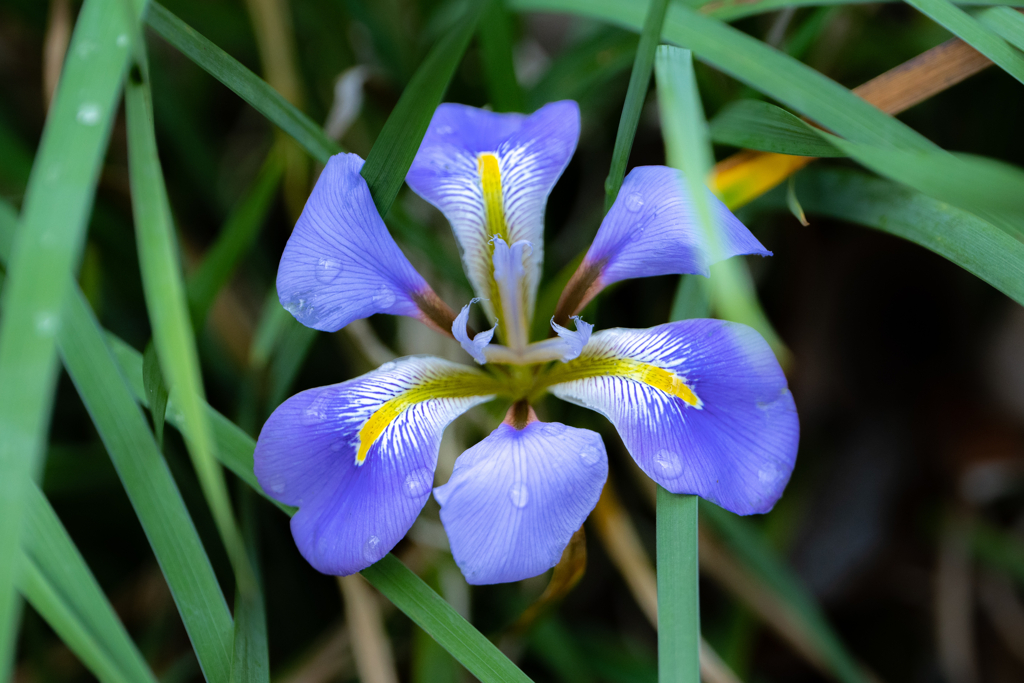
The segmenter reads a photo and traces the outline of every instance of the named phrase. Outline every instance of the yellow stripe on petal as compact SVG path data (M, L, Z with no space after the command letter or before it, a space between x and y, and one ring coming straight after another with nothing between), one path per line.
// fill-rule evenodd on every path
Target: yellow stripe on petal
M406 410L414 405L435 399L456 398L493 395L500 392L501 388L493 379L485 375L469 374L463 374L431 378L408 389L385 402L374 412L359 431L359 447L356 457L356 465L363 465L371 448L391 424Z
M492 153L481 153L478 158L478 170L481 182L487 225L487 235L492 236L497 235L510 242L507 232L503 200L501 174L497 157Z
M645 384L677 398L698 409L703 408L703 403L686 381L673 371L650 364L630 359L608 357L589 356L578 358L570 362L553 366L551 371L544 379L544 385L549 386L594 377L606 376L626 378Z

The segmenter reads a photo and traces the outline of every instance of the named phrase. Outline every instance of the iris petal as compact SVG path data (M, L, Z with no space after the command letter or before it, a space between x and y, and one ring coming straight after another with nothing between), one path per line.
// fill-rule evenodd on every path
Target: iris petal
M359 173L364 161L355 154L339 154L331 158L321 174L285 247L277 277L277 288L281 303L302 324L322 331L336 331L354 320L378 313L422 317L420 302L437 300L434 293L404 255L388 232L372 200L367 184Z
M505 422L482 441L459 456L449 483L435 489L435 497L441 505L441 519L447 532L454 558L469 583L477 585L516 581L538 575L557 564L570 539L596 505L607 476L607 457L601 437L593 432L560 424L533 421L520 430Z
M552 394L602 413L615 425L626 447L642 469L670 492L696 494L740 515L768 512L781 495L795 464L799 432L798 415L784 375L770 348L755 330L739 324L716 320L688 320L644 330L613 329L596 333L578 359L552 368Z
M496 113L461 105L448 103L438 106L406 179L412 190L443 212L451 225L461 249L466 272L478 296L497 301L493 280L490 239L497 235L510 245L524 239L535 246L526 264L526 299L522 305L531 319L543 258L543 231L545 206L548 195L568 163L578 142L580 122L578 105L571 101L549 103L531 115ZM492 319L501 315L488 300L485 304Z
M300 507L291 522L292 534L302 555L317 569L325 574L346 575L355 573L381 559L408 531L430 494L441 435L446 425L468 408L490 399L494 382L477 370L434 358L412 357L388 363L375 371L343 383L300 392L278 407L263 427L255 451L255 473L262 488L277 501Z
M711 263L741 254L771 255L739 220L708 190L708 195L718 226L717 245L712 245L709 237L696 221L681 172L665 166L635 167L626 178L612 207L606 216L584 260L584 266L598 268L603 286L625 279L671 274L697 273L708 276Z
M586 322L579 316L571 316L577 330L573 331L556 323L552 317L550 325L565 346L565 350L561 358L562 362L567 362L578 357L591 338L594 325Z

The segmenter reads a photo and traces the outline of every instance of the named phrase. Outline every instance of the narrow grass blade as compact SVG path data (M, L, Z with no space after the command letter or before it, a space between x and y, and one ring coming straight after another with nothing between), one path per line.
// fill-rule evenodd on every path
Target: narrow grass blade
M486 0L487 6L479 25L480 51L492 107L497 112L523 112L525 107L524 96L516 77L513 62L513 44L511 19L503 0Z
M907 3L930 18L973 47L1019 81L1024 83L1024 54L1009 45L993 30L947 0L906 0Z
M145 4L120 0L87 0L80 11L57 92L49 113L24 200L21 223L4 282L0 336L0 464L0 602L0 679L7 680L10 669L19 607L14 586L25 489L36 473L43 450L57 375L55 340L59 328L66 281L79 259L99 172L117 107L117 100L135 29L129 10L140 11Z
M702 499L699 504L701 519L708 523L714 531L753 574L784 600L808 636L812 639L816 650L821 653L838 680L848 683L865 683L868 678L837 637L812 596L801 582L778 555L751 526L749 522Z
M751 149L782 154L819 157L840 157L846 155L817 135L809 131L804 123L788 112L764 102L753 100L741 100L728 104L710 123L710 135L714 142L744 149Z
M151 340L147 345L143 357L143 379L146 394L150 408L158 447L163 448L163 435L168 394L168 390L161 371L154 344Z
M868 144L922 150L938 150L937 146L898 120L885 114L837 83L797 60L740 31L678 3L673 3L666 13L662 39L689 49L701 60L775 99L847 139ZM512 6L519 10L566 12L604 21L636 31L640 30L648 3L611 0L514 0Z
M249 554L249 560L257 579L256 590L245 593L236 590L235 609L234 657L232 666L231 683L268 683L270 679L266 613L259 569L256 518L254 503L255 494L249 490L244 490L241 496L242 518L244 538Z
M379 213L383 216L387 214L402 185L435 110L442 98L450 80L464 53L475 30L484 5L483 0L475 0L468 5L465 14L457 24L434 45L408 84L369 153L361 173L366 180Z
M152 1L145 20L159 35L203 69L238 95L307 150L313 158L324 164L334 154L343 150L323 133L321 128L265 82L217 46L196 31L160 4Z
M710 280L700 275L695 274L681 275L670 313L670 321L676 321L695 318L707 318L710 313L711 293Z
M622 183L639 120L649 85L655 56L655 51L659 43L668 0L652 0L648 5L644 22L617 131L609 174L605 182L605 213L609 210L614 202Z
M144 416L128 388L105 340L104 335L81 292L66 278L65 283L74 293L66 297L59 343L64 363L116 468L166 579L207 681L211 683L225 683L229 680L234 627L230 613L207 556L175 483L158 449ZM142 365L139 353L138 362L132 369L137 375L141 392Z
M1019 50L1024 50L1024 14L1008 7L992 7L980 11L974 16L980 23L993 31Z
M704 1L691 4L702 13L723 21L732 21L754 15L777 11L783 9L790 8L867 4L868 0L754 0L749 2L745 0L708 0ZM1024 6L1023 0L961 0L956 3L964 6L976 5L989 5ZM894 2L898 0L883 0L883 2Z
M801 172L797 179L802 205L809 214L826 216L877 229L916 243L955 263L1024 306L1024 244L976 216L889 181L850 169L812 169ZM758 202L757 207L773 206L784 210L784 197L778 189Z
M657 542L656 547L658 595L658 659L659 683L700 683L700 640L698 541L698 496L671 494L659 486L657 494L656 528Z
M239 263L255 242L263 225L284 171L283 161L273 149L265 161L253 184L228 217L215 243L206 254L201 264L187 279L187 293L194 329L201 330L210 307L217 295L230 279Z
M154 335L153 341L164 377L185 419L184 437L205 497L232 563L240 589L244 592L255 590L255 583L227 491L223 473L213 453L213 440L207 418L199 361L189 316L172 218L157 151L151 98L145 64L134 64L126 91L126 111L130 184L144 294Z
M33 485L28 496L25 533L22 544L23 575L20 585L23 593L61 638L101 681L123 681L127 683L155 683L156 679L133 642L54 511L40 490Z
M482 681L525 681L529 680L504 654L465 620L443 599L393 555L387 555L385 559L364 571L363 575L404 613L432 637L474 675ZM216 436L218 459L260 494L264 495L252 472L255 441L231 422L208 407ZM141 378L141 354L111 336L111 345L121 365L121 370L139 400L143 397ZM168 412L168 420L180 427L180 414L173 406L173 397ZM280 505L289 516L294 510Z

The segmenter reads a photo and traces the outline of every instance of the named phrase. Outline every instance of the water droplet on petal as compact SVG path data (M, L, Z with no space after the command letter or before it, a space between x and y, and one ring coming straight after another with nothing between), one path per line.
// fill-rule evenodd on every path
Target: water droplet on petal
M769 464L765 469L758 471L758 479L763 484L773 484L780 476L782 474L779 468L773 464Z
M381 365L378 369L381 372L389 372L393 370L398 365L392 361L388 361Z
M583 448L580 453L580 457L584 464L590 466L594 465L600 462L601 458L601 451L595 446L590 446L588 445Z
M682 461L679 455L667 450L662 449L655 456L654 462L656 474L667 479L674 479L679 477L683 471L683 466Z
M341 265L339 261L335 259L325 258L320 258L315 268L315 276L318 281L324 284L329 284L335 281L341 273Z
M525 484L516 482L509 489L509 497L514 506L521 509L527 505L529 500L529 493Z
M83 103L79 108L76 114L76 120L81 124L90 126L98 123L100 119L101 110L98 104L89 102L91 103Z
M345 446L346 440L342 438L339 438L332 442L330 446L331 451L336 453L342 450Z
M377 536L371 535L364 544L363 553L364 560L368 562L375 562L381 558L384 554L381 550L381 541Z
M436 128L438 135L450 135L453 131L452 127L447 125L443 125Z
M291 300L284 303L284 308L288 311L302 324L311 327L319 322L319 318L311 299L296 297Z
M385 285L381 285L373 296L372 303L382 309L387 309L394 305L396 299L395 295L391 289Z
M279 475L273 478L269 483L269 486L271 493L280 494L284 491L286 487L286 483L283 477Z
M641 194L634 192L626 196L625 201L625 205L628 210L632 212L637 212L644 206L644 200Z
M419 498L428 493L432 487L433 483L433 473L426 468L420 468L410 473L406 478L404 484L404 491L407 496L411 498Z
M317 394L303 411L300 417L300 422L306 426L313 426L324 422L327 418L327 398L322 394Z

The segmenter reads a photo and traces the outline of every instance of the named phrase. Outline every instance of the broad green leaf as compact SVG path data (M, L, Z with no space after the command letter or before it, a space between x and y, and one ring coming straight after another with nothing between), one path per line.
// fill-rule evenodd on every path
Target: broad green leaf
M898 120L885 114L837 83L797 60L740 31L678 3L674 3L668 8L661 38L691 50L697 58L777 100L849 140L884 147L897 147L913 150L938 150L937 146ZM588 17L638 31L641 27L647 3L616 0L514 0L512 7L522 11L566 12Z
M284 165L280 155L272 149L252 185L229 215L216 241L206 254L201 264L187 279L187 291L193 325L196 330L202 329L209 309L217 295L230 279L238 264L253 245L264 223L284 171Z
M33 485L28 496L25 533L22 543L23 574L20 585L23 593L61 638L101 681L147 682L155 683L156 679L118 617L46 498L38 488Z
M168 390L161 371L154 344L151 340L147 345L143 355L143 379L146 393L154 426L154 432L158 446L162 451L163 441L163 435L168 394Z
M655 51L659 43L668 0L652 0L648 5L644 22L617 131L609 173L605 182L605 213L609 210L616 199L624 177L629 155L649 86L655 55Z
M189 315L173 223L156 145L151 98L145 64L136 63L132 68L126 91L126 113L130 185L136 237L144 292L160 367L185 421L183 434L204 495L232 563L236 579L243 593L255 589L254 580L231 504L223 474L213 452L213 440L204 405L205 401L199 361Z
M492 108L499 112L523 112L525 107L524 96L516 77L513 62L513 43L511 19L503 0L486 0L487 7L479 24L480 55L486 77Z
M873 4L873 0L708 0L704 2L692 3L701 13L723 21L730 21L754 15L772 12L791 7L799 8L804 7L832 6L858 4ZM957 5L995 5L1018 6L1024 5L1023 0L961 0ZM898 0L881 0L885 2L894 2Z
M468 5L465 13L458 23L434 45L406 87L370 151L361 172L368 184L375 204L381 216L386 216L403 183L436 108L440 102L474 32L484 5L483 0L477 0Z
M785 110L758 100L739 100L726 105L710 123L710 135L714 142L741 148L792 155L822 157L840 157L846 155L814 133L807 130L806 124Z
M1019 50L1024 50L1024 14L1008 7L992 7L980 11L975 16L979 22L993 31Z
M167 466L161 455L143 414L136 403L106 342L104 334L79 289L65 280L72 293L65 297L63 321L58 341L65 366L83 401L120 477L166 579L207 681L211 683L227 683L230 674L234 627L230 612L189 514ZM142 393L142 359L139 353L134 370Z
M148 25L168 42L216 79L225 85L295 140L321 163L326 163L330 156L340 152L341 148L324 134L321 128L264 81L161 5L152 1L145 18Z
M725 543L749 571L783 599L806 633L813 640L817 650L825 656L828 666L842 683L868 683L869 679L846 649L829 624L813 597L780 557L751 526L749 522L709 502L701 500L699 505L701 517Z
M1024 245L1001 230L974 215L892 182L850 169L809 168L798 175L796 181L804 210L811 215L822 215L877 229L916 243L955 263L1024 306ZM779 189L759 200L754 206L784 208L784 197Z
M1024 55L1009 45L994 31L974 18L969 14L946 0L906 0L907 3L932 19L973 47L1019 81L1024 83Z
M698 541L698 496L671 493L659 486L657 491L656 536L658 611L658 683L694 683L700 680L700 639Z
M79 259L98 177L109 135L137 21L128 13L142 11L145 0L87 0L79 13L58 88L48 116L23 203L20 225L5 276L0 324L0 452L0 592L0 681L9 678L19 606L14 586L24 499L30 480L36 475L44 447L58 369L55 348L66 284Z

